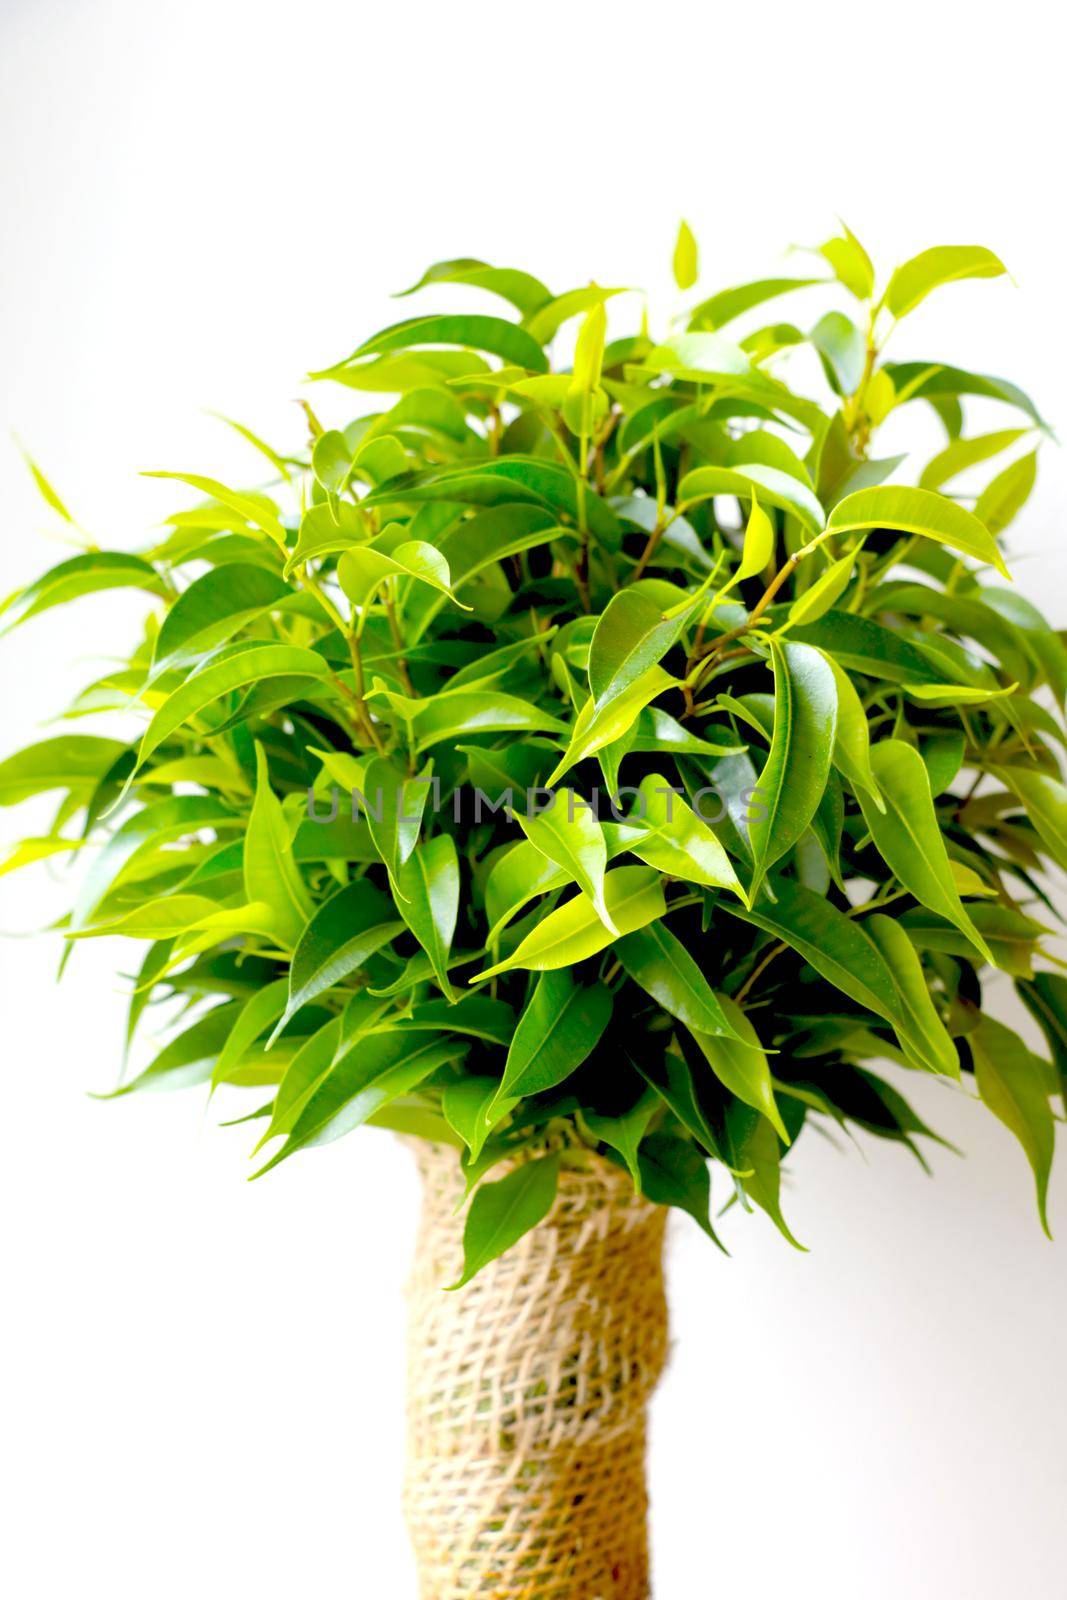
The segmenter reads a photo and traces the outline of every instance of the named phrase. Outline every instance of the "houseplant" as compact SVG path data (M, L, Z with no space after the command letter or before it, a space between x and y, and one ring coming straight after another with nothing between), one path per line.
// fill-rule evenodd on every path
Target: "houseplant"
M60 793L52 827L15 845L3 869L70 856L79 876L63 940L116 936L142 944L126 1034L136 1049L149 1004L171 1017L170 1038L115 1094L195 1083L248 1091L259 1172L365 1124L396 1131L416 1149L427 1197L412 1286L408 1510L426 1597L646 1595L644 1408L666 1348L661 1246L666 1208L687 1211L713 1240L709 1163L724 1202L762 1209L795 1245L780 1205L780 1167L808 1123L859 1128L910 1147L931 1135L899 1087L909 1069L961 1080L1016 1134L1033 1169L1042 1224L1067 1050L1067 984L1041 942L1052 918L1043 869L1067 863L1067 811L1059 767L1067 662L1061 640L1009 583L1001 537L1029 495L1045 423L1011 382L924 360L886 360L885 340L935 288L1004 271L987 249L941 246L904 263L879 287L865 249L847 229L813 253L807 274L748 283L698 300L671 329L607 336L624 292L591 284L558 296L529 274L465 259L435 265L414 289L493 298L393 325L314 378L351 393L358 420L325 428L309 404L307 445L285 455L259 441L265 486L241 491L204 476L166 472L200 497L141 555L87 548L6 601L4 631L97 590L143 590L146 626L127 663L90 684L67 711L73 726L0 762L0 801ZM1046 1061L983 1007L983 976L1006 971L1049 1042ZM942 435L928 461L882 454L874 436L906 406L929 410ZM696 282L696 244L683 225L673 263L682 294ZM981 409L1004 411L991 431L963 427ZM974 468L988 480L974 498L958 487ZM773 321L782 295L803 323Z

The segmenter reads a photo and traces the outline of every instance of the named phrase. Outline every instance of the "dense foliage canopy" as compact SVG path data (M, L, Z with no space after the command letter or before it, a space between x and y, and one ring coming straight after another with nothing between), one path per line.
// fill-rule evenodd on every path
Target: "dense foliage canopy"
M1042 1221L1067 1052L1067 983L1039 943L1050 922L1045 866L1067 866L1067 799L1060 774L1067 659L1062 641L1007 579L1002 536L1030 493L1045 423L1011 382L925 359L884 360L884 340L935 288L1004 271L988 249L936 247L899 266L880 289L865 249L847 230L810 254L807 275L749 282L700 299L666 331L606 331L633 294L592 284L557 295L531 274L466 259L436 264L411 291L461 307L395 322L316 378L359 398L347 426L324 428L310 405L305 448L283 454L241 429L263 458L261 486L237 490L204 475L164 473L199 496L142 555L87 547L5 602L4 630L95 591L134 587L148 598L146 628L125 665L90 684L66 713L75 726L0 762L0 802L60 792L53 827L15 847L3 870L68 853L81 873L63 933L68 943L114 934L145 946L128 1013L131 1041L149 1005L170 1005L170 1041L119 1091L203 1082L251 1089L265 1168L368 1123L454 1144L468 1174L467 1276L547 1213L561 1163L614 1159L654 1201L684 1207L710 1234L709 1160L730 1199L762 1207L791 1239L779 1205L780 1165L807 1123L856 1127L911 1147L930 1134L879 1062L963 1080L1018 1137L1034 1170ZM1039 1058L983 1004L991 966L1007 973L1047 1036L1051 1060ZM878 430L905 407L923 411L942 436L931 460L877 454ZM682 296L697 280L697 245L683 224L673 264ZM116 712L144 721L131 738L81 731ZM764 320L785 295L799 321ZM64 504L34 468L56 515Z

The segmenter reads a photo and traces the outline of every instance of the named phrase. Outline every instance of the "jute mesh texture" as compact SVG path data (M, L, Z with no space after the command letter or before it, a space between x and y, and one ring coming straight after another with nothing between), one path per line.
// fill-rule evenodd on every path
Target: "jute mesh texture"
M461 1179L456 1151L411 1140L423 1179L423 1207L409 1294L407 1459L403 1504L418 1562L421 1600L649 1600L645 1458L647 1402L662 1370L668 1344L663 1272L664 1210L635 1195L629 1177L597 1157L581 1170L562 1169L557 1200L546 1220L458 1292L442 1292L462 1271Z

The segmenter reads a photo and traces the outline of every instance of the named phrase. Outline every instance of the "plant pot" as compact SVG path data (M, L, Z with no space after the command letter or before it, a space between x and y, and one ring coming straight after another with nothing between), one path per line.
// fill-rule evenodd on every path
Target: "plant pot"
M547 1219L459 1291L442 1292L461 1275L463 1183L456 1150L421 1143L415 1150L423 1182L423 1206L409 1296L407 1462L403 1505L418 1562L421 1600L648 1600L649 1582L645 1465L646 1405L664 1364L668 1336L663 1264L664 1210L635 1195L629 1177L595 1156L585 1168L562 1170L557 1200Z

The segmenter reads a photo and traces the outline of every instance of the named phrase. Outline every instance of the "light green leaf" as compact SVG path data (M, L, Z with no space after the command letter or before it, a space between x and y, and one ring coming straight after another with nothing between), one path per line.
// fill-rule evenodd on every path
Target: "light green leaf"
M618 695L611 699L598 711L592 696L587 700L574 724L567 750L546 781L550 787L572 767L625 734L649 702L665 691L676 686L676 680L657 665L646 670Z
M855 563L855 552L851 551L825 568L806 591L792 602L788 614L788 625L801 625L812 622L834 606L848 587Z
M713 830L687 802L682 790L655 774L649 774L642 780L635 803L634 822L638 832L627 837L627 848L645 862L667 875L710 887L729 889L747 903L747 896L723 847Z
M677 287L683 291L689 289L698 279L698 249L696 239L684 218L680 223L672 261L673 276Z
M1062 869L1067 870L1067 787L1057 779L1047 774L1020 767L996 767L989 770L1008 788L1025 809L1035 829L1053 858Z
M266 754L262 744L256 743L257 779L255 795L245 840L244 861L244 883L249 902L262 902L271 907L278 936L289 948L296 944L311 914L312 904L294 859L288 825L280 803L271 789Z
M448 956L455 930L458 913L460 885L459 863L454 840L447 834L441 834L419 843L396 874L397 906L401 916L429 958L436 980L446 997L451 997L452 991L448 976Z
M862 490L847 496L836 505L830 515L827 526L836 534L883 528L931 539L993 566L1006 578L1010 575L991 533L975 515L942 496L920 488L881 486Z
M1029 430L1020 428L993 432L967 439L954 439L926 465L919 480L920 487L933 491L941 489L943 485L971 467L995 456L1024 437Z
M550 806L519 816L519 823L531 844L579 885L580 889L589 897L609 932L617 933L604 900L604 886L607 850L601 826L589 804L574 789L558 790L552 797Z
M758 503L755 491L753 490L750 513L745 532L741 559L736 576L738 581L744 581L760 574L766 569L774 552L775 536L772 523Z
M9 632L32 617L91 593L128 588L140 589L157 596L163 593L162 580L152 565L139 557L118 552L96 551L68 559L52 568L39 579L15 595L5 604L0 621L0 635Z
M813 491L790 473L758 461L725 467L698 467L683 478L678 488L678 500L687 506L718 495L732 495L747 500L756 492L767 502L795 515L807 529L814 533L821 532L825 521L823 510Z
M501 972L517 968L545 971L573 965L599 952L612 942L612 937L588 897L580 893L546 916L524 939L508 958L484 970L471 979L472 983L483 982ZM604 898L610 916L620 936L635 931L665 914L666 907L659 873L645 867L618 867L606 873Z
M868 300L872 294L874 286L874 270L869 256L860 242L847 226L842 223L843 235L828 240L817 250L831 266L836 278L859 300Z
M433 546L423 541L412 540L397 545L388 553L372 543L345 549L338 562L338 579L344 592L356 607L362 609L369 605L377 589L390 578L411 578L428 585L465 609L471 608L457 600L452 590L448 562Z
M962 279L1002 276L1006 270L1001 261L989 250L980 246L942 246L925 250L896 269L890 279L884 298L885 306L895 318L902 317L917 307L932 290L944 284Z
M1013 462L992 480L979 496L975 506L975 516L986 525L992 535L997 536L1008 527L1028 500L1036 482L1037 464L1037 452L1033 451Z
M1020 1038L1007 1027L984 1015L979 1025L968 1037L974 1060L976 1084L982 1100L1016 1137L1023 1148L1034 1174L1039 1214L1044 1232L1051 1237L1047 1213L1048 1188L1054 1152L1055 1126L1048 1096L1045 1067L1025 1046Z
M919 752L901 740L891 739L876 743L871 751L871 767L885 806L881 812L863 790L858 795L865 822L875 846L896 878L921 903L944 917L968 938L983 959L994 965L990 951L963 906L955 885L933 802L928 774Z
M264 496L241 493L233 490L217 480L200 475L166 471L149 471L141 475L147 477L174 480L184 483L216 501L265 534L284 551L287 542L285 530L278 516L276 507Z
M58 789L66 789L80 799L85 799L128 747L116 740L90 735L63 735L25 747L0 763L0 805L12 805L36 795Z
M765 1116L785 1143L790 1141L774 1096L771 1075L766 1053L750 1020L733 999L720 993L717 998L731 1030L730 1034L715 1034L693 1031L693 1036L714 1073L730 1092Z

